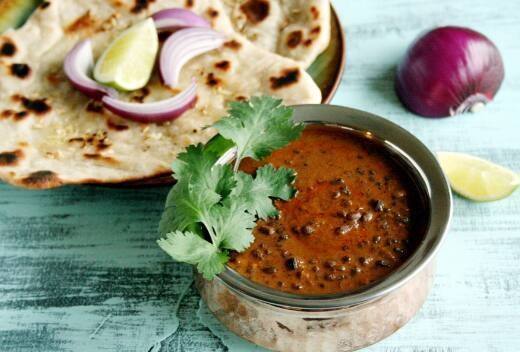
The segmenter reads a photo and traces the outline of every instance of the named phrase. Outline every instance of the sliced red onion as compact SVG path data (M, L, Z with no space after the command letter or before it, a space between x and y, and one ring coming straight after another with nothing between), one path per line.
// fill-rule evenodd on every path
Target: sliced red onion
M193 81L189 87L175 96L161 101L146 103L135 103L123 101L117 99L109 96L104 96L102 101L105 107L112 112L122 117L130 119L135 121L148 123L151 122L163 122L173 120L195 105L197 96L196 92L196 83Z
M468 28L456 27L442 27L433 30L416 40L408 50L404 59L398 66L396 86L397 94L406 107L417 114L428 117L443 117L457 115L468 111L475 112L492 100L499 89L504 78L504 68L501 56L496 46L485 36Z
M67 55L64 61L64 70L66 75L74 87L89 97L98 100L106 95L117 96L117 92L115 90L98 83L88 76L94 67L94 63L91 40L87 39L76 44Z
M203 18L188 10L180 8L169 8L157 12L152 15L156 27L158 31L165 30L176 30L181 28L194 27L201 27L210 28L210 24Z
M163 80L166 85L173 87L178 83L181 69L189 60L203 53L213 50L222 46L225 41L225 36L209 28L186 28L178 31L170 36L163 45L159 61L160 72Z

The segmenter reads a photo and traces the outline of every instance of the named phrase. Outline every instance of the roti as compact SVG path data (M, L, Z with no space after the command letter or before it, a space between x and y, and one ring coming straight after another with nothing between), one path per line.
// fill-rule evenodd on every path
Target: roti
M255 44L265 49L296 60L302 62L307 68L329 45L331 29L331 6L329 0L223 0L224 6L233 24L234 29L245 36Z
M285 104L320 103L321 93L301 62L272 53L257 46L235 31L220 1L215 0L177 1L104 1L55 0L42 3L22 28L6 32L0 38L0 179L15 185L36 189L57 187L66 184L99 183L119 183L151 177L168 172L175 157L189 144L205 142L216 133L209 126L226 114L227 105L230 101L246 99L255 95L270 95L282 98ZM213 28L226 35L227 41L221 48L195 58L184 67L180 78L179 91L188 86L194 77L198 84L196 106L174 121L158 124L137 123L118 117L73 88L63 73L63 60L70 49L82 38L92 39L96 58L121 31L155 11L170 7L187 7L209 20ZM157 76L153 77L147 87L127 95L127 99L144 102L159 100L172 96L172 90L164 88Z

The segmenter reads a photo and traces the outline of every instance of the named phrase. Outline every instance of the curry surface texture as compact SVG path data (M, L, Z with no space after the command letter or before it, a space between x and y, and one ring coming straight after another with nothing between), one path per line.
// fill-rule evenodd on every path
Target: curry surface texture
M410 176L380 144L353 132L335 127L312 125L306 128L301 138L263 160L277 167L284 166L292 168L297 172L297 196L288 202L277 201L276 205L280 212L279 218L259 221L254 231L256 241L246 252L233 254L230 263L231 268L253 281L278 290L302 294L329 294L356 290L384 278L397 268L411 255L423 236L426 213ZM241 166L244 171L253 173L260 164L251 160L245 160Z

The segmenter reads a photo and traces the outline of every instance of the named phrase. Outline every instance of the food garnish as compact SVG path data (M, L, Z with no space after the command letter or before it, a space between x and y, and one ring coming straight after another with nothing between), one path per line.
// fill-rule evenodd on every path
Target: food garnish
M210 28L210 24L203 18L193 13L192 11L180 8L168 8L157 12L152 15L156 27L158 31L168 30L177 30L183 28L197 27L201 27Z
M131 27L117 37L101 56L94 68L94 76L101 84L89 77L94 65L91 40L85 40L79 43L70 51L65 60L64 71L74 87L92 99L100 100L108 110L122 117L143 123L171 121L195 106L197 95L197 85L193 79L190 85L174 97L154 102L138 103L120 100L115 89L108 86L128 91L144 87L150 78L159 46L157 30L177 31L168 38L162 48L159 63L160 72L164 82L168 87L177 88L180 72L185 63L196 56L220 47L226 39L223 35L211 29L208 21L188 10L172 8L157 12L150 18Z
M158 35L154 23L153 19L149 18L134 25L119 35L103 53L96 63L93 73L94 77L97 81L114 87L121 90L128 91L136 90L145 86L149 80L154 66L159 47Z
M224 44L225 40L225 36L209 28L189 28L179 30L170 36L165 42L162 48L159 61L160 72L163 80L166 85L172 87L177 85L182 67L190 60L195 57L218 48Z
M102 98L102 102L106 108L115 114L135 121L147 123L148 122L162 122L169 121L180 116L186 111L192 108L196 102L196 84L193 80L192 84L180 93L170 98L154 102L144 103L139 103L124 101L118 99L107 95Z
M91 40L87 39L76 44L73 48L67 55L64 62L64 70L72 85L87 96L93 99L101 99L104 95L117 96L116 90L98 83L89 76L94 66L94 63Z
M304 127L300 124L295 124L292 119L293 109L286 107L280 105L281 101L273 98L264 98L262 99L254 98L250 104L231 103L230 116L217 122L215 127L223 137L234 142L237 147L237 155L235 162L234 171L238 170L238 166L243 158L249 157L255 160L259 160L269 155L275 150L283 147L300 136Z
M437 153L438 159L451 184L453 190L463 196L471 200L483 202L499 200L508 197L517 189L520 184L520 176L513 171L480 158L465 154L459 153L441 152Z
M496 46L485 36L468 28L456 27L443 27L432 30L418 39L408 50L405 57L398 67L396 86L397 94L405 106L413 112L425 117L445 117L470 112L477 112L493 99L500 87L504 78L504 65L500 54Z
M227 145L234 145L236 149L235 167L229 164L218 163L221 153L217 153L210 143L189 146L184 153L179 154L172 166L173 176L178 181L169 193L160 226L160 233L165 237L157 242L175 260L195 265L204 278L209 280L223 271L228 260L228 251L232 250L240 252L248 248L254 239L252 232L256 220L275 216L279 213L273 204L273 198L288 200L294 196L296 191L292 186L296 176L293 170L282 167L276 169L269 164L259 168L254 176L238 171L237 167L243 158L248 157L258 160L269 155L273 151L286 145L299 137L304 125L296 123L292 120L293 109L281 105L281 100L268 97L255 97L248 101L231 103L229 114L213 126L220 134L219 139L228 139Z

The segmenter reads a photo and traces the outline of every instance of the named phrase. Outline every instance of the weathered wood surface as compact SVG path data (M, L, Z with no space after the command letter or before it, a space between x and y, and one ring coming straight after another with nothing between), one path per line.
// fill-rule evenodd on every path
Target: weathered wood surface
M185 351L190 352L221 351L244 352L259 350L230 334L211 317L192 286L190 268L172 263L157 247L155 230L167 188L132 190L117 190L99 187L70 187L53 191L31 192L1 184L0 190L0 351ZM390 118L414 133L433 149L467 152L486 157L520 172L520 2L508 0L492 1L476 0L337 0L335 4L345 26L348 42L348 63L341 87L333 103L364 109ZM519 351L520 345L520 192L507 200L490 204L475 204L456 197L453 226L438 258L438 274L430 298L415 319L393 336L366 350L375 352L442 351ZM483 32L493 39L501 50L506 64L506 80L496 100L483 112L451 119L427 120L405 113L393 93L393 74L395 66L410 41L423 30L442 24L466 25Z

